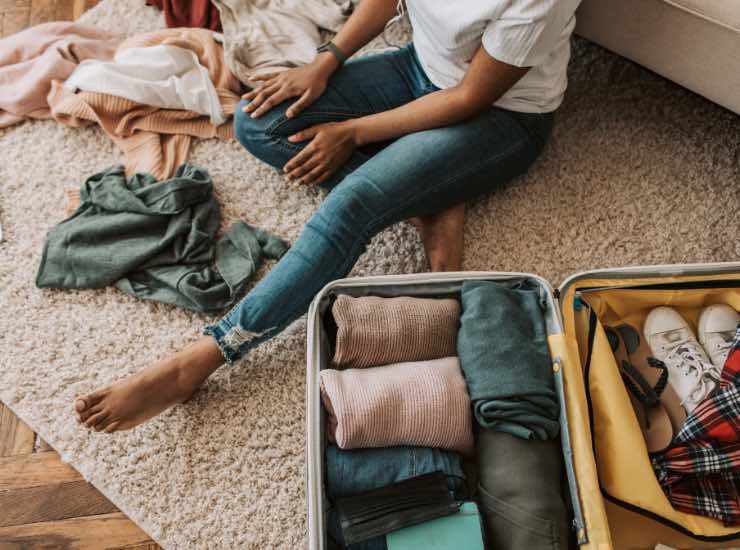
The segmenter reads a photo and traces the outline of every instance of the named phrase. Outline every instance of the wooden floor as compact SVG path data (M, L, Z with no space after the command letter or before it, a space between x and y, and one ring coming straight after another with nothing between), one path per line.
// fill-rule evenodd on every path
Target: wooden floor
M115 550L159 550L158 546L76 471L61 461L60 456L0 402L0 550L54 549ZM49 21L74 20L98 0L0 0L0 37L4 37L34 25Z
M0 0L0 38L17 32L31 26L50 21L71 20L77 19L85 10L95 4L98 0Z
M62 462L59 455L22 422L4 405L0 402L0 550L70 549L91 550L159 550L159 546L71 467ZM0 37L4 37L34 25L49 21L74 20L98 0L0 0Z
M75 470L61 461L60 456L0 402L0 550L55 549L114 550L159 550L159 546L121 512Z

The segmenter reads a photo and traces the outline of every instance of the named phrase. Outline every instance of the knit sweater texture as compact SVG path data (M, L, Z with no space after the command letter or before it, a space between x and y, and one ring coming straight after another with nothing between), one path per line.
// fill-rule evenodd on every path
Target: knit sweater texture
M408 445L439 448L457 451L469 456L473 449L472 416L470 402L457 357L447 357L431 361L401 363L372 368L340 370L325 369L320 372L322 398L327 414L328 435L341 449L346 449Z
M185 110L165 109L102 93L86 92L75 93L64 88L62 81L54 81L48 99L53 119L72 127L85 127L96 123L105 131L122 151L127 176L139 172L148 173L159 179L171 177L178 166L186 161L193 137L229 139L234 137L233 126L229 121L217 127L212 125L208 116ZM207 69L226 115L232 115L240 99L241 85L224 64L223 47L214 40L214 34L211 30L179 28L135 35L122 43L118 49L147 47L160 44L179 47L195 52L200 64Z
M460 317L460 303L454 299L433 299L406 297L386 298L370 296L356 298L346 295L339 295L331 309L337 326L336 346L333 361L337 367L350 368L360 368L406 361L423 361L456 355L456 338Z

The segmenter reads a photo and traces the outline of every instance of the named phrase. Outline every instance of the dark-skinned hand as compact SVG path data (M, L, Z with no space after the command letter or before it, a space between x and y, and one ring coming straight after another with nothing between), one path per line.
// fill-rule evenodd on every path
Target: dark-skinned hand
M289 141L295 143L310 140L308 144L287 163L283 169L290 179L302 185L309 185L322 183L347 161L357 147L356 134L354 129L351 125L351 121L344 122L333 122L316 125L298 132L289 137Z
M327 82L335 66L333 58L318 56L316 60L304 66L294 68L281 72L250 77L249 82L261 84L241 97L246 100L250 100L250 104L242 108L244 112L250 113L250 117L257 118L285 100L295 97L299 98L286 110L286 117L292 118L314 102L326 89Z

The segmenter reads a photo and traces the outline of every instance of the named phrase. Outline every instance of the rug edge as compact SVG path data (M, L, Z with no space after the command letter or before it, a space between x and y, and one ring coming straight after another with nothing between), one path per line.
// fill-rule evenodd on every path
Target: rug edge
M167 549L167 545L160 539L152 534L151 526L137 514L130 511L127 506L123 506L117 502L117 495L113 495L107 491L106 487L93 479L86 467L74 464L66 459L63 452L59 451L54 445L54 437L48 435L45 431L37 429L33 422L29 421L28 417L16 408L9 404L4 393L0 392L0 402L4 405L14 414L46 442L59 455L61 460L81 474L84 480L89 483L113 504L131 521L135 524L148 536L163 549Z

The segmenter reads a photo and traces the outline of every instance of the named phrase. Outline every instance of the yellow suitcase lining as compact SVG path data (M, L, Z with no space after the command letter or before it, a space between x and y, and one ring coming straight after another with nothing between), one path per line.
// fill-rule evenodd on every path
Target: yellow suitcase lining
M593 436L589 442L596 461L599 485L605 498L613 503L652 519L699 540L720 542L740 539L740 527L730 528L715 519L683 513L673 509L654 476L647 450L602 325L621 319L641 327L646 311L658 305L669 305L676 308L695 325L700 308L712 303L727 303L740 310L740 279L737 274L621 279L583 279L567 289L561 303L565 323L566 345L570 346L571 356L579 358L577 368L566 369L566 380L569 384L568 401L569 422L572 432L581 433L583 427ZM587 481L589 471L579 471L578 453L585 453L583 437L573 445L579 484ZM592 316L575 309L574 300L577 292L591 308ZM593 494L592 489L580 487L585 510L590 508L588 500ZM615 514L606 514L610 522ZM592 527L587 516L585 525ZM671 543L663 537L662 542Z

